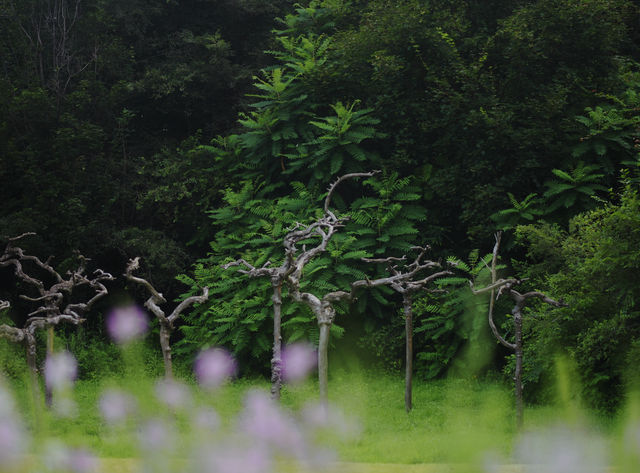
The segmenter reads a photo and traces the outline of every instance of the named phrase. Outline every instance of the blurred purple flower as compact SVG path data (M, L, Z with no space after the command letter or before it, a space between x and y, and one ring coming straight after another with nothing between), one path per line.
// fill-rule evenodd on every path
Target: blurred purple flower
M99 464L96 457L88 451L81 448L69 448L58 440L52 440L47 442L42 457L46 459L45 467L50 471L63 471L71 473L86 473L97 472Z
M90 473L98 470L98 462L95 456L89 452L83 449L76 449L67 451L66 465L69 471L73 473Z
M298 427L291 416L287 415L280 407L273 402L267 394L261 391L250 391L245 398L245 407L240 417L240 425L242 430L258 441L278 449L287 454L300 458L307 451L304 434Z
M132 413L136 410L136 403L134 398L127 394L121 391L112 389L104 391L99 401L99 408L102 415L106 422L113 424L123 422Z
M184 384L171 380L162 379L155 383L155 396L168 407L174 409L183 408L188 407L191 403L191 394L188 387Z
M25 451L27 440L22 426L14 418L0 418L0 470L18 462Z
M143 336L147 332L149 324L147 315L142 309L132 304L131 306L121 307L112 310L107 317L106 325L109 334L114 341L119 344L125 344Z
M607 470L608 460L605 445L602 439L589 435L581 430L571 429L564 426L557 427L538 432L529 432L522 436L515 450L515 458L518 463L537 465L537 470L547 473L592 473L601 472Z
M317 362L317 354L315 348L306 343L296 343L287 346L283 349L282 358L282 375L284 380L288 382L295 383L304 380L316 366Z
M200 408L193 413L192 424L201 430L205 430L210 432L214 432L219 428L220 424L220 418L216 411L211 408Z
M159 450L166 451L172 444L172 434L170 429L161 419L151 419L144 424L140 430L138 437L141 448L147 452L155 452Z
M69 352L65 351L64 352L54 353L46 359L44 367L45 382L48 387L53 390L60 390L68 388L72 384L76 377L77 373L77 363L74 357Z
M197 379L201 386L211 389L219 386L227 379L235 375L236 367L235 361L232 357L226 350L219 348L205 350L200 353L195 361L194 369Z

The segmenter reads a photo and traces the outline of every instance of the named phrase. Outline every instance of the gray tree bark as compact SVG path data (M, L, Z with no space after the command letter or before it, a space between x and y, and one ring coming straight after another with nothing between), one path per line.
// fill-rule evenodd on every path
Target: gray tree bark
M273 294L272 298L274 315L273 326L273 345L271 365L272 366L271 387L271 397L276 400L280 399L282 380L282 338L281 334L282 312L282 282L279 278L272 278L272 282Z
M405 321L405 343L406 347L405 360L405 409L408 413L412 408L412 385L413 363L413 323L412 302L412 298L410 293L407 292L403 294L403 306Z
M514 373L514 384L516 419L516 425L518 429L522 429L524 418L524 409L522 375L523 365L523 316L522 311L526 305L528 299L537 298L550 305L557 307L564 307L568 306L561 300L556 301L537 291L532 291L522 294L517 291L512 287L522 284L523 280L511 278L507 279L497 279L497 262L501 236L501 231L495 235L496 242L494 246L491 267L491 284L478 290L470 279L469 283L473 294L476 295L490 292L491 297L490 301L488 319L491 330L498 341L506 347L514 351L516 361ZM498 299L501 295L506 293L513 299L515 304L512 310L514 329L514 342L507 341L499 332L494 322L493 317L494 300ZM494 298L494 294L497 289L497 293Z
M426 269L440 268L442 264L429 260L422 260L429 248L430 247L413 247L412 250L418 250L419 252L415 260L409 264L405 264L408 256L404 255L400 258L391 257L374 259L362 258L365 262L386 263L388 272L393 276L382 280L382 284L387 284L403 296L403 311L405 319L405 411L410 412L412 408L413 352L413 314L412 310L413 296L421 290L426 290L428 284L439 278L454 274L449 269L436 272L426 277L418 278L418 274ZM429 292L441 292L436 289ZM404 267L399 266L404 263Z
M172 361L170 338L175 328L174 323L186 309L197 303L203 303L208 300L209 291L208 287L203 288L202 295L189 297L184 300L175 308L171 314L167 316L159 306L167 302L163 295L156 290L146 279L134 276L133 272L139 269L140 265L140 256L132 259L128 262L125 274L126 279L134 283L143 286L151 295L143 305L159 320L160 328L160 343L162 352L165 371L165 377L169 379L173 378Z
M27 363L32 373L37 374L36 357L36 346L35 331L41 329L47 329L47 357L53 353L54 327L59 323L64 322L76 325L82 323L85 319L81 316L89 310L94 303L107 294L107 289L103 283L114 279L111 275L100 270L96 270L91 278L85 274L88 259L77 253L79 263L77 269L67 272L67 279L63 278L50 264L52 257L43 262L38 257L26 254L22 248L15 246L15 242L25 237L35 235L30 232L11 238L6 238L8 242L0 258L0 267L13 266L16 277L34 289L39 295L34 297L23 294L19 297L29 302L40 304L36 309L29 314L23 328L23 339L27 348ZM69 302L74 290L85 285L96 293L88 300L83 302ZM53 283L50 287L45 286L45 279L39 279L25 272L23 262L31 268L36 268ZM46 404L51 406L52 394L48 386L45 393Z

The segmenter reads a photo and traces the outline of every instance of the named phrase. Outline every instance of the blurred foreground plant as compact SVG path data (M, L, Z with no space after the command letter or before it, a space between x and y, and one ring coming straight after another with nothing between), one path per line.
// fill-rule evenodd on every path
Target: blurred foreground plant
M190 472L195 473L263 473L280 471L284 464L287 471L314 470L336 459L333 453L318 446L315 441L317 429L329 429L337 435L345 431L341 415L329 415L324 406L309 404L297 415L274 402L267 391L251 390L247 392L241 411L232 419L221 419L215 406L221 399L217 390L236 373L235 360L222 348L203 350L195 361L194 370L199 386L206 391L200 392L192 386L174 379L158 379L146 390L144 378L129 378L115 382L103 391L97 402L101 419L102 440L109 442L110 437L131 439L135 446L134 471L153 473ZM8 389L0 380L0 472L29 471L60 473L89 473L108 470L104 461L80 445L67 445L46 432L51 427L37 424L28 432L21 419ZM107 321L109 332L123 350L128 350L144 336L148 326L141 310L133 307L117 309ZM66 394L55 398L73 400L71 392L76 375L76 361L69 352L63 352L47 358L45 365L46 384L55 391ZM305 345L293 345L284 349L284 367L287 379L293 382L304 378L315 366L315 352ZM77 409L53 410L53 420L77 415Z

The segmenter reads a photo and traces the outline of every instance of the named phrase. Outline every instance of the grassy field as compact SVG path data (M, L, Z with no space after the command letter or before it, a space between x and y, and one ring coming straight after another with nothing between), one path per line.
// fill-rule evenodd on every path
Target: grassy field
M340 463L331 463L337 471L359 473L426 473L491 471L502 472L523 471L520 466L510 466L512 451L516 440L511 393L508 387L497 383L481 382L473 378L416 383L414 390L414 409L409 414L404 411L403 382L402 377L357 371L337 371L330 380L330 399L334 410L341 421L338 429L319 431L316 443L334 450ZM138 398L140 415L149 417L158 415L170 417L181 434L174 440L176 452L190 441L190 420L186 414L167 411L155 397L152 381L138 374L125 379L94 382L78 381L72 393L78 410L74 417L60 418L33 404L25 386L15 382L13 387L21 409L29 421L30 430L36 432L36 445L40 438L59 439L68 445L88 448L102 459L103 471L129 473L137 470L137 431L133 428L111 428L103 421L97 408L100 394L104 389L123 383ZM237 380L212 393L203 392L190 382L194 403L214 408L224 424L230 425L241 410L246 392L256 389L268 390L268 384L262 380ZM556 407L529 407L525 412L526 430L533 431L544 426L564 423L597 432L609 443L616 434L614 423L601 419L594 421L566 406ZM284 388L281 403L293 412L300 412L317 398L317 384L312 380L302 385ZM174 471L182 471L179 453ZM284 465L283 471L299 471ZM484 466L488 462L497 466L490 468Z

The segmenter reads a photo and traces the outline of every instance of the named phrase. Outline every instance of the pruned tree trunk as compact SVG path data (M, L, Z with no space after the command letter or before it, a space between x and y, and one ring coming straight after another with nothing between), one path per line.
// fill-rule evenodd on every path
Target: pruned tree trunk
M182 301L173 311L169 316L166 316L164 311L158 306L167 302L166 299L145 279L133 275L133 272L140 268L140 256L132 259L128 262L124 276L130 281L145 287L151 295L144 304L156 317L159 321L160 325L160 343L163 357L165 372L165 377L169 379L173 378L170 338L174 328L174 323L182 313L185 310L196 303L202 303L208 300L208 287L203 288L203 293L199 296L191 296Z
M473 281L469 281L472 293L476 295L490 292L490 301L488 319L490 327L495 337L501 344L514 352L515 356L514 385L516 420L516 425L519 430L523 427L524 415L523 386L522 380L523 362L523 316L522 311L526 304L528 299L537 298L550 305L557 307L567 307L562 300L556 301L537 291L532 291L525 293L518 292L512 287L522 284L522 280L512 278L506 279L497 279L497 265L498 255L501 238L501 231L494 236L496 241L493 251L491 267L491 283L486 287L479 289L475 288ZM504 293L508 294L516 303L512 310L514 327L514 342L507 341L499 332L493 319L494 300L498 299Z
M406 264L407 256L403 254L402 258L393 257L370 259L372 258L363 258L364 262L381 263L386 263L388 272L393 276L372 281L367 281L367 285L371 286L382 285L388 285L403 296L403 310L405 321L405 411L410 412L412 408L413 351L413 314L412 310L413 296L418 291L425 290L428 284L438 278L453 274L450 270L440 271L417 280L417 275L424 270L442 267L440 263L429 260L421 261L430 247L411 247L412 250L419 250L417 257L412 263ZM440 290L430 290L430 292L443 292ZM402 270L399 266L400 262L404 265ZM360 285L360 281L353 284Z
M406 291L403 296L403 305L405 321L406 356L405 365L405 409L408 413L412 408L412 392L413 358L413 325L412 302L412 296Z
M328 353L330 334L331 322L326 321L324 322L319 322L319 332L318 359L318 375L320 399L325 408L328 404Z
M47 358L51 357L54 352L54 327L50 325L47 329L46 354ZM51 386L45 382L45 402L47 407L51 407L53 402L53 394Z
M172 331L172 327L168 323L161 321L160 324L160 336L159 334L161 348L162 352L165 371L165 376L168 380L173 378L172 363L172 356L170 342L170 338Z
M515 369L514 373L515 393L516 417L516 424L518 429L521 429L523 425L523 387L522 380L523 358L523 338L522 315L519 309L516 309L513 314L514 318L515 338Z
M320 396L321 402L326 406L328 402L328 352L330 331L335 315L334 303L343 300L351 301L356 286L351 286L351 292L335 291L319 297L310 293L300 293L300 281L302 277L304 267L316 256L325 251L328 243L338 228L344 225L346 217L338 218L330 209L331 198L337 187L343 180L361 177L371 177L380 171L373 171L365 173L352 173L343 175L330 185L323 206L324 215L309 225L298 225L285 236L283 243L285 250L285 261L282 266L286 268L285 279L291 297L299 303L303 303L309 307L316 317L320 332L318 352L318 369ZM321 239L316 246L308 248L305 242L315 238ZM369 285L372 281L359 281L359 287ZM301 252L297 246L302 243Z
M0 267L13 266L15 276L39 295L35 297L21 293L19 298L40 305L30 313L22 329L22 335L16 338L13 330L13 341L25 343L27 363L32 374L34 385L37 381L36 348L36 330L47 330L46 345L47 356L52 356L54 347L54 326L62 322L78 325L86 320L81 316L90 309L95 302L106 295L108 291L102 282L114 279L111 275L100 270L96 270L91 278L85 274L87 258L76 252L79 263L77 269L66 272L66 278L59 274L50 264L52 257L44 261L35 256L26 254L22 248L15 246L15 242L25 237L36 234L29 232L9 239L4 251L0 256ZM85 302L71 302L77 288L85 286L96 292ZM46 386L45 391L46 404L50 406L52 402L52 391ZM6 329L0 331L0 336L8 338ZM32 268L36 270L36 276L30 274ZM53 282L49 287L45 284Z
M281 334L282 310L282 281L278 278L272 278L273 295L272 298L274 315L273 326L273 347L271 365L272 372L271 377L271 395L272 399L279 400L281 391L282 379L282 338Z
M26 355L27 365L29 369L34 382L37 380L38 369L37 366L37 348L35 335L32 334L25 330L25 340Z
M223 270L235 266L243 266L247 268L237 270L241 273L255 278L262 277L269 277L273 293L272 296L273 309L274 313L273 317L273 340L271 366L271 396L275 401L280 399L282 380L282 337L281 333L282 315L282 286L290 269L290 261L286 259L280 267L270 267L271 262L267 261L260 269L255 267L242 258L238 260L222 265Z

